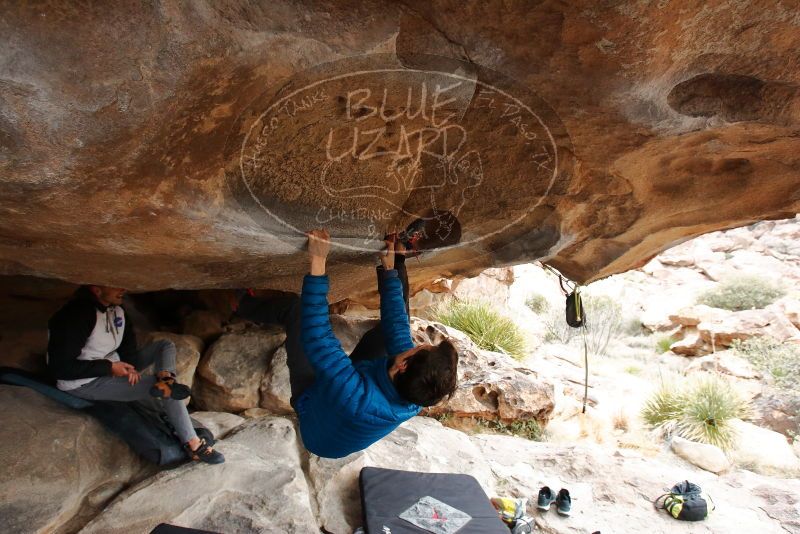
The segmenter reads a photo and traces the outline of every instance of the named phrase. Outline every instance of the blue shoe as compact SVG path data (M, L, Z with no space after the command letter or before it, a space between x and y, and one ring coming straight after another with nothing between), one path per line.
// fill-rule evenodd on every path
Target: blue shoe
M544 486L539 490L537 502L537 509L544 511L548 511L551 505L556 499L556 498L552 491L548 486Z
M557 497L555 501L557 506L557 510L559 514L565 516L569 516L571 512L571 498L568 490L562 488L559 492Z

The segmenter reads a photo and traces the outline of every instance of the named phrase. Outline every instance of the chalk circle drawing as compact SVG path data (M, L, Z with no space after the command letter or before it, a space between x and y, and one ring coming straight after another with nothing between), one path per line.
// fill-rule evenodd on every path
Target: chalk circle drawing
M367 55L323 64L299 73L256 98L241 115L228 144L229 185L240 207L272 234L297 237L313 227L328 226L335 246L358 251L376 251L386 230L422 218L441 223L428 225L444 243L454 219L468 222L460 242L442 248L472 244L508 230L542 204L571 164L571 147L567 133L553 110L530 89L484 67L448 58L423 55L400 59L392 55ZM497 222L499 209L509 218L505 224L481 225L482 220Z

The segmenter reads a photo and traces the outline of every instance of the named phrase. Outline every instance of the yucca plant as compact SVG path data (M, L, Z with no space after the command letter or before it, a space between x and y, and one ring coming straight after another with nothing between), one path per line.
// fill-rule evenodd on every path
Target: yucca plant
M659 427L670 421L676 421L682 415L684 400L679 390L674 385L662 384L647 401L642 410L642 417L647 425L653 428Z
M735 446L737 437L736 431L730 426L730 419L745 417L749 412L746 402L733 390L729 384L717 378L709 378L695 382L687 392L686 399L682 415L676 423L675 431L680 436L693 441L715 445L724 450L730 450Z
M748 417L750 411L748 403L741 398L728 383L717 377L709 377L676 385L663 385L648 399L642 411L642 417L649 427L661 430L666 435L674 434L689 440L715 445L724 450L730 450L735 447L737 435L730 423L731 419Z
M476 345L483 349L507 354L519 360L525 356L526 342L523 334L519 327L510 319L497 312L487 303L480 301L471 301L452 299L440 305L432 313L435 320L461 331L468 335Z

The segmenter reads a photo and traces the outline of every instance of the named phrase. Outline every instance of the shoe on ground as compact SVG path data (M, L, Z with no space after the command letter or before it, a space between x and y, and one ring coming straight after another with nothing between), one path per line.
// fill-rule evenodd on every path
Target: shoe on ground
M555 502L557 507L557 512L561 515L565 516L569 516L571 512L571 498L568 490L562 488L559 492Z
M191 460L212 464L219 464L224 463L225 459L223 454L215 450L207 443L205 439L201 439L200 444L195 450L192 450L187 443L186 448Z
M548 511L551 505L556 499L556 497L553 492L548 486L543 486L539 491L537 501L537 509L544 511Z

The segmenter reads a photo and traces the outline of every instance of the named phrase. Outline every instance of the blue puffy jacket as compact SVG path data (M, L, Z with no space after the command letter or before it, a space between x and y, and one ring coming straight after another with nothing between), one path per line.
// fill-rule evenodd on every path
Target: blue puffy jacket
M330 325L327 296L329 287L328 276L305 275L301 296L302 314L302 340L306 356L315 370L315 381L294 403L299 419L301 436L306 449L320 457L339 458L363 449L387 435L400 424L418 413L421 406L407 402L401 398L389 377L388 368L392 357L413 347L401 284L396 269L382 272L383 280L381 291L381 321L388 358L360 361L354 364L343 350Z

